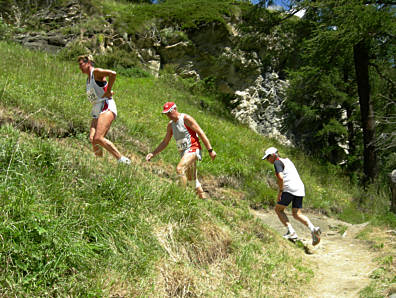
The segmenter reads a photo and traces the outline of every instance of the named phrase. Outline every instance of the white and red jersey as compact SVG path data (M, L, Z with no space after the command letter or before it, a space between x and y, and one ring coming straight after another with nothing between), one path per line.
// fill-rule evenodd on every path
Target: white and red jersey
M100 82L95 81L94 74L93 75L94 69L95 68L92 68L89 79L87 79L86 86L86 90L88 98L91 102L92 103L98 103L107 99L113 99L111 98L103 98L104 93L107 91L108 84L106 81Z
M177 121L176 122L172 121L171 123L173 135L176 141L177 147L183 156L187 152L193 152L197 151L197 149L201 150L201 145L198 137L195 131L185 124L184 121L185 114L181 113Z

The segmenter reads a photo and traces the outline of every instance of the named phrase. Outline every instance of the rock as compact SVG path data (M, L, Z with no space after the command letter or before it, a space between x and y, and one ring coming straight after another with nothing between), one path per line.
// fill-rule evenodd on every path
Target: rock
M280 80L276 73L268 73L265 77L261 76L258 76L253 86L251 86L244 90L239 90L235 92L236 99L232 102L238 105L231 111L235 118L249 126L253 130L260 134L275 138L283 144L291 145L291 141L280 132L282 120L282 105L285 99L284 91L287 86L287 82Z
M163 48L159 49L159 52L162 59L163 63L170 64L177 62L181 63L184 60L193 53L193 48L191 44L187 42L178 42L178 43L166 46Z
M195 29L183 30L176 26L161 27L161 22L154 20L147 21L143 27L133 34L124 32L114 26L115 22L110 15L102 17L95 16L96 26L80 26L80 32L75 32L74 25L90 19L92 13L83 9L80 1L72 0L66 6L58 7L53 4L43 6L33 15L29 16L26 22L31 27L37 26L38 31L17 35L14 39L28 47L54 52L64 48L72 53L79 51L104 54L115 53L120 50L125 51L125 55L135 58L154 75L158 76L160 69L170 65L179 76L196 80L214 77L218 91L234 99L232 113L240 122L245 123L257 133L278 139L281 143L291 145L290 139L282 133L281 125L283 118L282 112L287 82L281 79L273 69L279 69L281 53L292 43L292 36L286 36L276 28L267 35L260 34L253 29L249 32L239 30L242 17L235 15L226 18L226 23L216 22L201 25ZM20 16L15 12L15 19Z
M156 77L158 77L160 68L160 61L155 60L152 60L148 61L148 69L152 75L153 74Z

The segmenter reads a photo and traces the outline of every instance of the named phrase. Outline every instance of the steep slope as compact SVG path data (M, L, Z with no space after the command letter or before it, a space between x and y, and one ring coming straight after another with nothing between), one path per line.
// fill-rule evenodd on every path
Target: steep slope
M5 83L1 91L1 132L0 147L1 187L0 262L0 293L4 296L189 296L249 296L253 293L274 295L280 292L298 294L298 288L287 286L312 276L298 250L290 255L288 245L249 215L242 189L232 189L223 183L220 190L214 190L212 199L206 201L198 200L193 193L176 187L173 165L178 155L170 149L159 159L152 164L143 163L144 153L160 139L166 121L161 120L159 111L163 100L169 96L180 98L181 107L189 108L179 91L164 87L151 78L142 82L137 89L129 87L131 80L119 78L115 90L119 105L120 114L110 136L134 162L130 167L117 166L116 161L106 155L103 160L97 160L90 151L86 136L89 120L89 107L84 97L84 79L76 66L61 62L43 53L27 51L17 46L1 43L0 47L7 69L0 78ZM203 163L202 172L216 180L216 172L223 172L215 164ZM213 133L195 107L190 106L214 140ZM232 123L220 118L212 125L217 129L218 123ZM247 129L234 126L234 130L246 135ZM159 92L158 98L148 96L152 91ZM213 142L225 154L220 142ZM276 282L272 281L272 276L280 276ZM294 281L290 284L284 284L285 279ZM135 92L132 96L125 91Z
M1 64L0 116L1 214L0 232L2 244L0 248L0 293L5 296L214 296L300 296L303 290L301 286L312 278L313 273L303 251L286 242L249 213L249 207L272 205L276 192L273 188L272 168L261 160L262 149L277 142L257 135L247 128L233 122L210 97L188 93L185 81L177 80L172 76L136 78L118 76L114 89L119 115L108 136L134 161L132 167L119 167L109 155L98 161L90 151L87 135L89 124L89 106L84 93L85 77L78 71L78 66L41 52L29 51L13 44L0 43ZM192 192L180 189L175 183L174 165L179 160L173 144L151 164L146 163L143 158L163 137L167 120L160 113L163 101L175 100L181 110L193 115L205 130L218 154L216 162L209 162L207 156L199 166L199 172L212 199L206 201L198 200ZM348 189L346 180L331 173L326 175L311 175L324 171L310 159L309 164L303 155L281 146L282 151L294 154L310 193L306 204L330 212L330 208L349 208L352 186Z

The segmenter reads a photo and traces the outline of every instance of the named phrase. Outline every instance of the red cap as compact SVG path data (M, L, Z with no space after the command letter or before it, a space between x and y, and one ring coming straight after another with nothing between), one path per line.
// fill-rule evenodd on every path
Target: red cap
M162 113L166 113L171 112L175 107L176 109L176 104L173 102L166 102L163 107L163 109Z

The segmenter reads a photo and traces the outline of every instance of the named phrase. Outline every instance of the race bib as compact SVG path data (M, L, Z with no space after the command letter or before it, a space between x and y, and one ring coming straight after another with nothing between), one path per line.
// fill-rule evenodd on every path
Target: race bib
M182 151L188 149L190 147L190 143L188 139L186 138L176 141L177 147L179 151Z
M97 99L97 97L93 89L91 88L87 88L87 94L88 100L92 103L96 101Z

